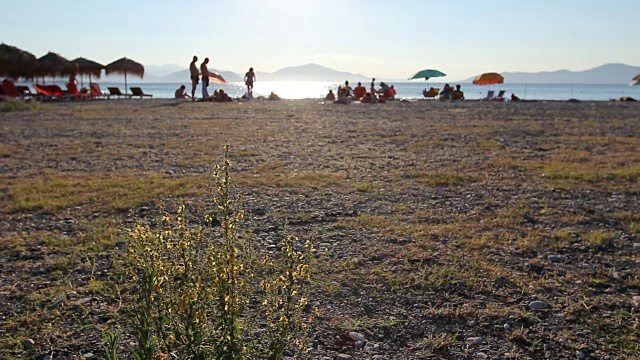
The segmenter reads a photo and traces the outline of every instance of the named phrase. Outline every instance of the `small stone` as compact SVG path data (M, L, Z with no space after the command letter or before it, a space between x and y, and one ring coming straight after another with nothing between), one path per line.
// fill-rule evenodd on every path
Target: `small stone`
M361 334L357 332L350 332L349 335L350 338L355 341L364 341L365 339L365 337Z
M57 297L53 299L53 303L55 304L63 302L67 300L67 297L65 293L63 293L57 296Z
M22 341L23 347L28 349L33 347L35 345L35 341L32 339L26 339Z
M549 255L547 259L552 262L564 262L568 261L568 257L563 255Z
M585 354L583 354L585 353L579 350L577 350L576 353L578 359L582 360L586 358Z
M91 298L87 297L88 298L83 298L77 301L76 304L76 305L81 306L85 304L90 302L91 300Z
M510 325L507 323L505 323L503 327L504 327L504 329L508 331L510 329Z
M100 315L101 313L102 312L98 309L92 309L91 312L92 315Z
M95 356L91 353L87 353L83 355L82 358L85 359L90 359L94 357Z
M488 358L488 356L484 353L481 352L476 354L476 359L483 360Z
M534 301L530 303L529 304L528 306L530 310L540 310L549 308L550 306L547 302L539 301Z
M475 345L479 344L483 341L482 337L470 337L466 339L467 344L471 345Z
M336 360L351 360L352 358L352 356L345 354L339 354L338 356L337 354Z
M375 355L371 358L374 360L382 360L386 358L382 355Z
M355 345L355 349L360 349L364 348L365 344L365 342L363 341L356 341L354 347Z

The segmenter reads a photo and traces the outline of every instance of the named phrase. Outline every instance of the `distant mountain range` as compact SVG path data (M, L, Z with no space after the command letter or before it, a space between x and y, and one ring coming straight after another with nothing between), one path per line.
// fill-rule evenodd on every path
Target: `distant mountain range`
M606 64L592 69L581 71L562 70L549 72L502 72L506 83L528 83L533 84L537 83L552 84L628 84L632 78L640 73L640 67L621 64ZM345 80L352 82L362 81L367 83L372 77L340 71L316 64L307 64L305 65L287 67L272 73L256 72L257 81L322 81L341 82ZM189 83L189 69L173 64L155 65L146 66L145 76L142 82L151 83ZM229 82L242 82L245 75L228 71L211 69L223 76ZM111 76L105 79L110 82L122 81L122 76ZM129 82L141 82L137 77L128 77ZM473 77L459 82L467 83L472 82ZM396 79L395 82L406 81Z
M371 79L363 75L339 71L330 68L315 64L306 64L306 65L287 67L272 73L260 72L256 72L256 77L258 81L330 81L341 82L347 80L354 82L361 81L367 81ZM170 64L168 65L155 65L145 66L145 77L141 80L136 77L128 76L128 82L159 83L184 83L188 82L190 78L189 69L184 69L177 65ZM241 82L244 78L244 74L239 74L229 71L214 69L209 69L220 74L229 82ZM120 82L124 80L121 75L104 77L107 82Z
M640 67L623 64L617 64L613 63L596 67L588 70L580 71L558 70L560 71L528 73L530 72L504 72L500 74L505 77L505 82L512 83L549 84L626 84L631 82L632 78L640 73ZM474 78L468 78L462 82L472 82Z

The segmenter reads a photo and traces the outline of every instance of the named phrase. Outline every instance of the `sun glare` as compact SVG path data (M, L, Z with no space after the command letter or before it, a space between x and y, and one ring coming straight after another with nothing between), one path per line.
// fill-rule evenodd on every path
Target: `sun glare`
M262 6L271 11L279 15L287 15L294 16L307 15L311 14L313 10L317 5L317 3L308 1L290 0L274 0L265 2Z

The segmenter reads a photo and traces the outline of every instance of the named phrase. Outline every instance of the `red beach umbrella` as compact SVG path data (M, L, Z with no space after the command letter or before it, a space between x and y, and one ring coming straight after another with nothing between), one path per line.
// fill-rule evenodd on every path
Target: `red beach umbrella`
M484 73L478 76L473 80L473 84L476 85L485 85L500 84L504 82L504 77L497 73L493 72L489 73Z

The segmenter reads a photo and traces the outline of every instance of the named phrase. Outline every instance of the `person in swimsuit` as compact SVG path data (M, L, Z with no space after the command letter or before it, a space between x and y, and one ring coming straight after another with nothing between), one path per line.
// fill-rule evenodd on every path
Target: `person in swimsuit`
M247 73L245 75L244 79L245 83L247 86L247 91L250 99L254 96L252 94L253 84L256 80L254 69L251 67Z
M208 89L210 72L209 71L207 65L209 62L209 58L205 58L203 62L200 67L200 71L202 79L202 95L204 100L208 99L209 97Z
M192 100L196 101L195 100L195 93L199 80L199 72L196 63L198 59L197 56L193 56L193 59L190 65L190 77L192 85L191 96Z

